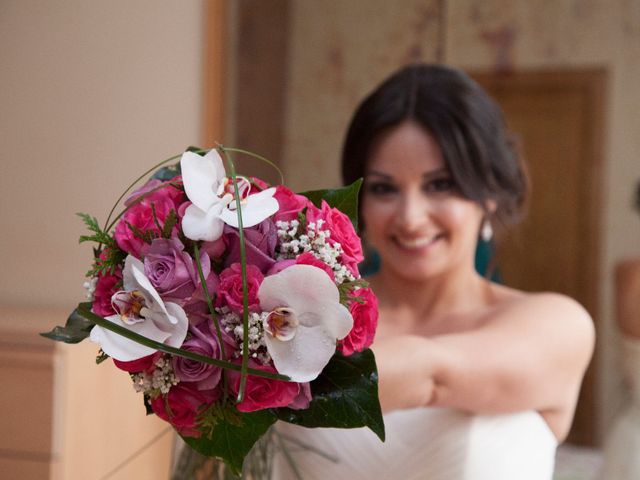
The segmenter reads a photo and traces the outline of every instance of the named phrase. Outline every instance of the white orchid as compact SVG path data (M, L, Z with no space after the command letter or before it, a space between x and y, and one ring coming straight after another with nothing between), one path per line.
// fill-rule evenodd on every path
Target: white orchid
M183 181L186 194L192 204L188 207L182 220L182 225L185 236L193 240L201 240L212 241L218 239L222 234L225 223L238 229L237 207L233 194L232 184L226 173L220 156L214 148L203 157L193 152L185 152L181 159L181 168ZM238 183L240 194L243 225L246 228L254 226L276 213L279 207L277 201L273 196L276 188L270 188L254 194L250 194L251 184L246 178L238 176Z
M335 284L323 270L313 266L300 264L291 266L276 274L266 277L259 288L258 295L262 309L270 312L264 321L265 343L278 372L290 377L292 381L301 382L311 381L317 377L336 351L336 341L345 337L350 331L353 325L353 319L348 309L339 302L339 292Z
M153 340L174 347L180 347L186 336L189 322L185 312L179 305L170 302L164 303L154 288L144 274L144 266L142 262L130 255L126 258L123 273L124 290L115 293L112 297L112 303L118 314L107 317L107 320ZM97 325L91 330L90 339L99 345L106 354L119 361L132 361L156 353L155 349L142 345Z

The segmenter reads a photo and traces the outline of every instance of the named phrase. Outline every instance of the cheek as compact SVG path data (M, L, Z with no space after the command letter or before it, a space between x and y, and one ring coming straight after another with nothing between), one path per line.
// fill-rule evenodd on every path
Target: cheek
M367 236L372 238L382 233L385 227L394 218L394 208L391 202L382 202L374 200L366 200L363 198L361 211L362 221L365 226Z
M443 202L439 205L439 218L453 231L459 232L462 235L471 237L475 239L479 230L480 224L483 217L483 211L474 203L462 200Z

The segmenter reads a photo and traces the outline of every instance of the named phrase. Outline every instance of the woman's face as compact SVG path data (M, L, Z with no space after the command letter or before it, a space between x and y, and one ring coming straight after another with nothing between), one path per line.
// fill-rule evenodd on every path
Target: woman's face
M473 269L473 264L478 233L484 214L479 205L461 196L445 163L440 148L431 135L416 123L406 122L382 135L374 147L365 172L362 213L368 241L377 249L381 256L383 269L389 269L399 276L414 281L425 280L459 268Z

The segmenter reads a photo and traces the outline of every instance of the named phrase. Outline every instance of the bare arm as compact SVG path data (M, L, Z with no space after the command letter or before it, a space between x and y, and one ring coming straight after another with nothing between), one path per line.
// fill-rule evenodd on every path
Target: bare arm
M540 294L529 296L500 312L486 325L471 331L427 338L415 335L395 336L374 345L380 373L380 397L384 411L430 405L453 407L478 413L502 413L525 410L550 411L557 409L569 409L573 413L582 377L593 352L594 334L591 319L584 309L572 300L556 294Z

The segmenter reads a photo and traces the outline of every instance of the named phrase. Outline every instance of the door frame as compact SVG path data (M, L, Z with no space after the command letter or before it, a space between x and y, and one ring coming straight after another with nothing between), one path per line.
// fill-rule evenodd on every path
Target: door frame
M506 73L479 71L471 72L470 76L495 98L499 98L501 92L517 90L524 92L544 90L566 90L579 93L584 101L585 115L589 120L584 122L584 166L578 173L580 186L580 202L584 215L579 227L580 235L584 242L581 247L581 255L585 262L582 271L586 280L582 296L579 300L592 316L597 332L601 331L601 288L602 232L603 188L605 115L606 109L605 102L608 72L603 68L577 69L563 69L549 70L520 70ZM597 349L586 373L581 390L573 426L568 440L573 443L592 446L597 444L598 416L598 373L599 357Z

